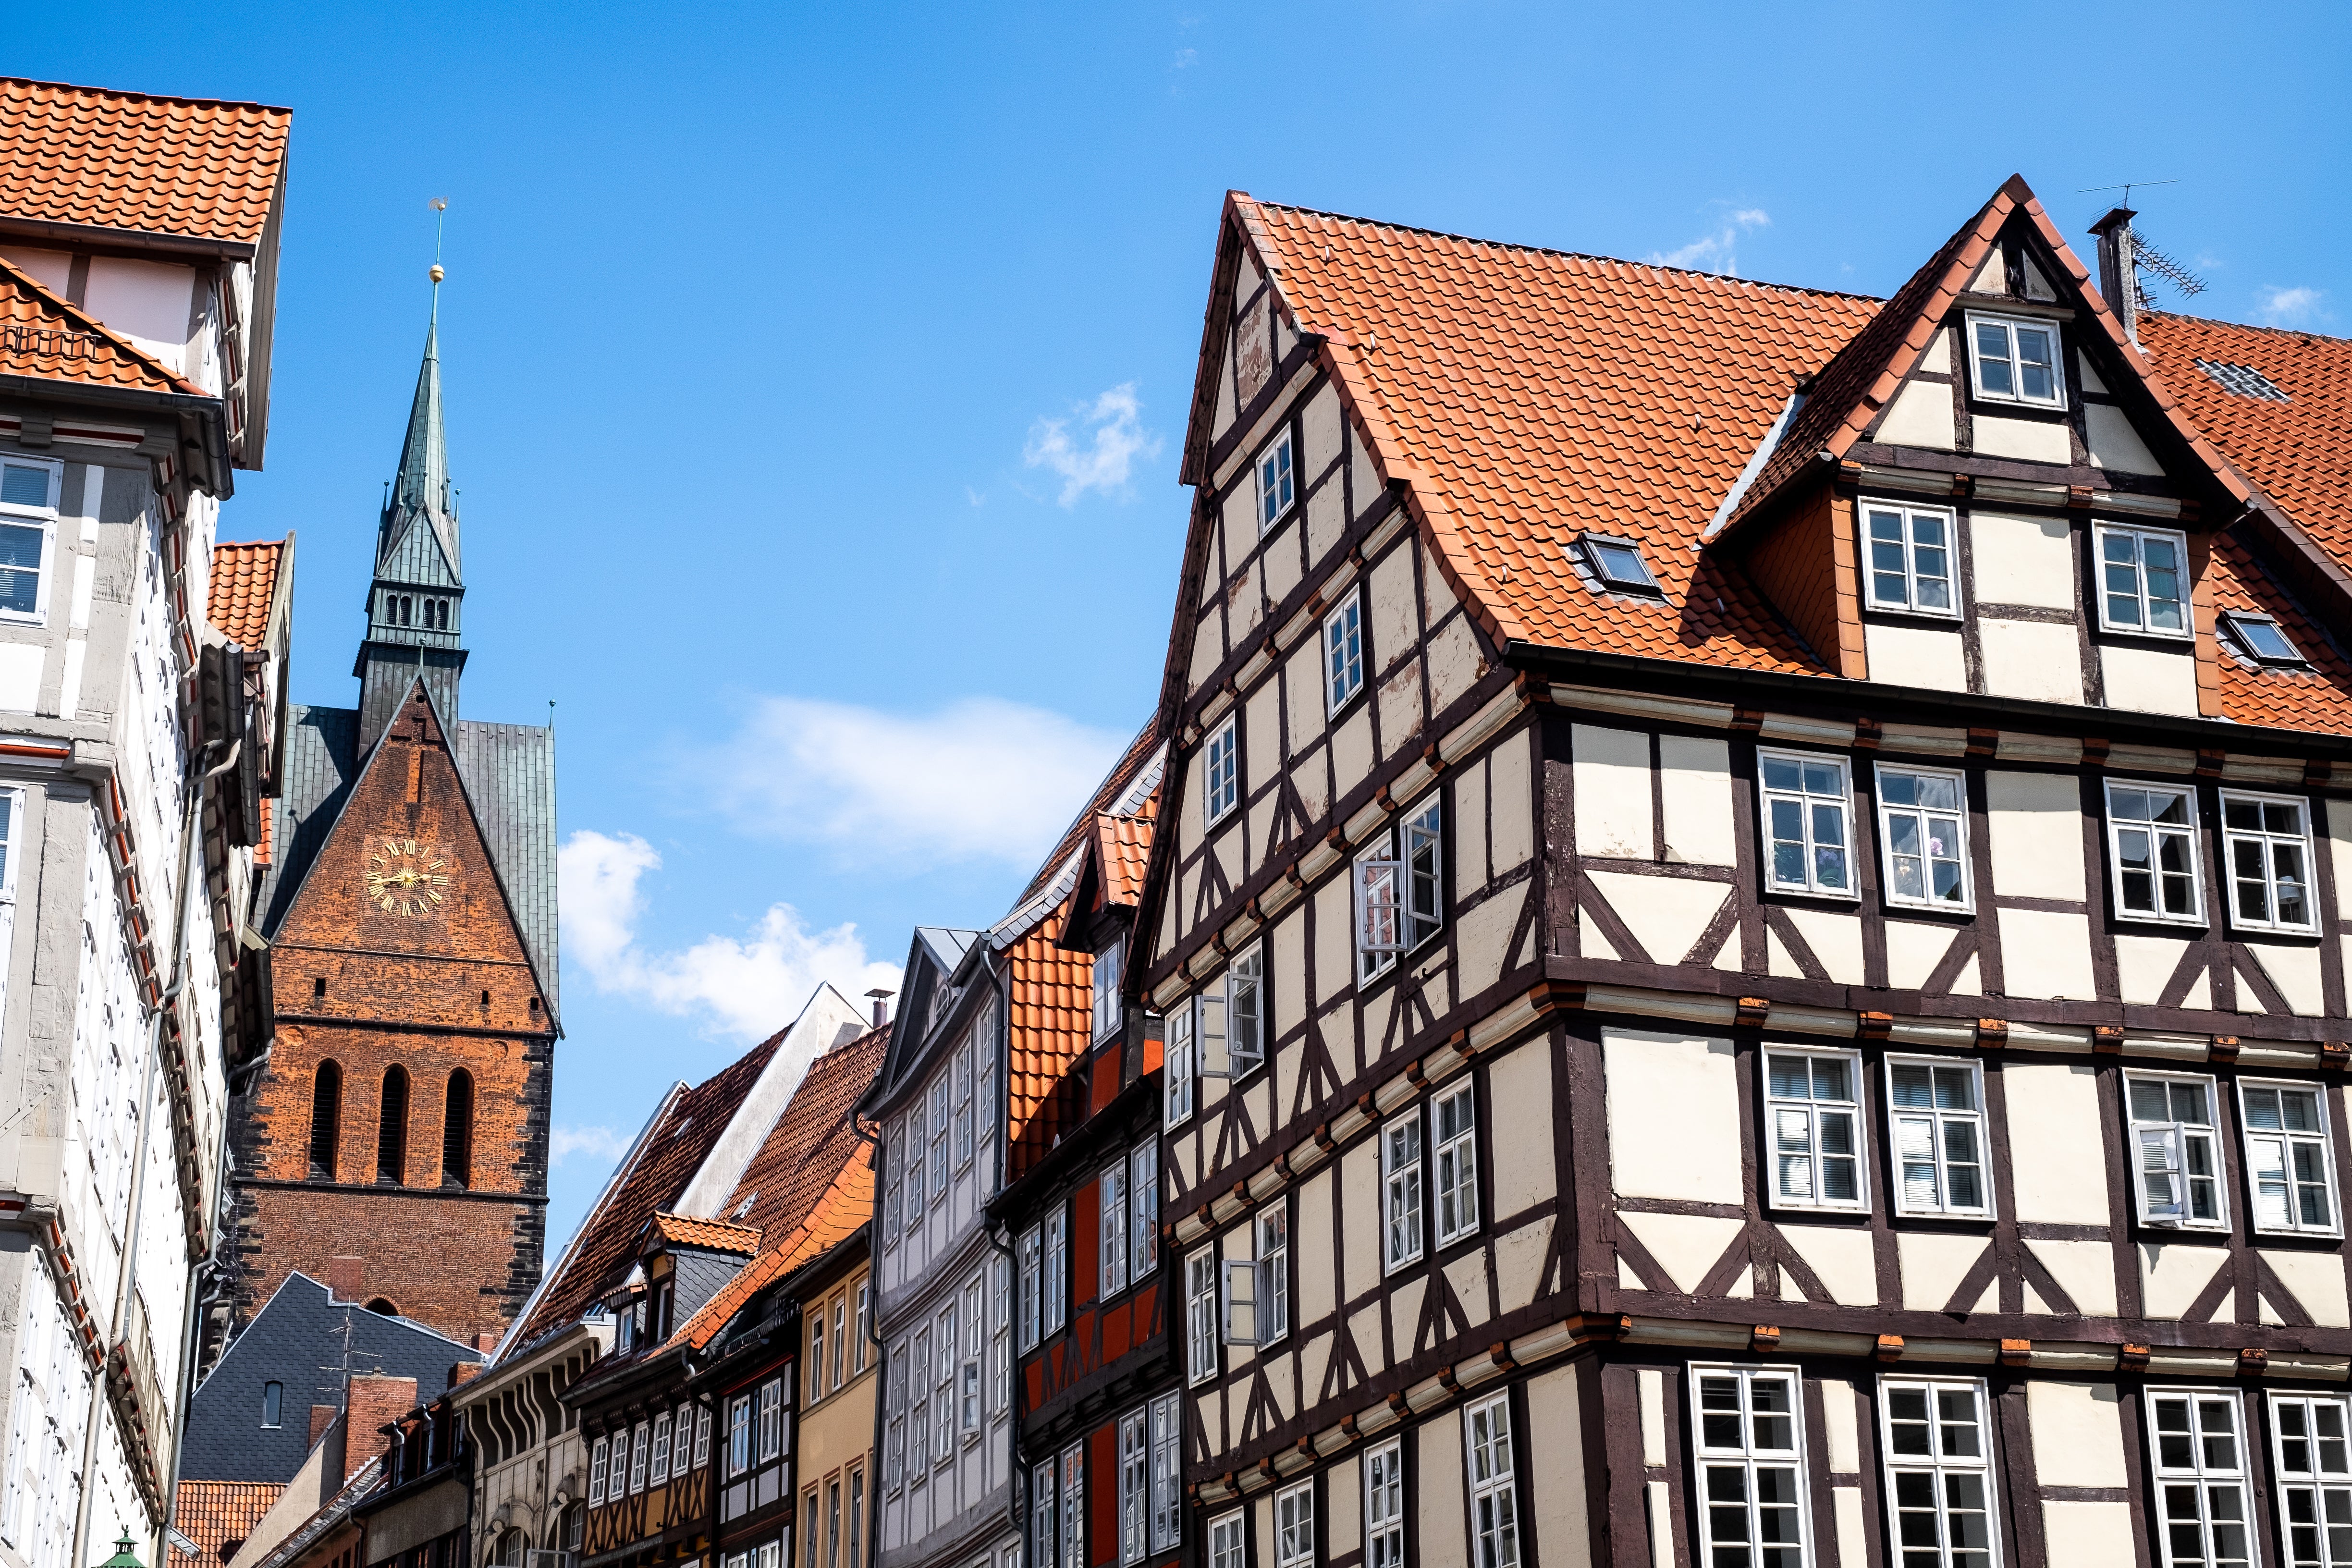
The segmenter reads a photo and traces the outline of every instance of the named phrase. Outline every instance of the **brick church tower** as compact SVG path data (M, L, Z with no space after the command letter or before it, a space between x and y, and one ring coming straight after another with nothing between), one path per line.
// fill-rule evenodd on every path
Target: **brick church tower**
M503 1331L538 1281L541 1265L557 992L554 763L551 729L482 722L459 716L465 586L442 418L436 299L397 475L382 514L367 626L353 669L362 683L357 708L294 708L261 927L272 944L276 1043L268 1071L239 1107L234 1133L239 1273L230 1310L241 1327L294 1269L330 1285L338 1296L419 1321L462 1342Z

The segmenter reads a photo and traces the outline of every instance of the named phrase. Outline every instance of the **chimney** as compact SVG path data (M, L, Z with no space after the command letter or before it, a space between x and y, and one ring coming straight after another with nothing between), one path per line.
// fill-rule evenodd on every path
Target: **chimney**
M315 1447L321 1435L339 1414L338 1406L315 1404L310 1406L309 1440L306 1447Z
M389 1450L390 1439L382 1428L417 1406L417 1380L370 1374L353 1374L349 1382L346 1447L343 1473L347 1476L370 1459Z
M2137 316L2140 302L2135 256L2135 237L2129 225L2136 210L2120 206L2112 209L2090 226L2090 232L2098 237L2099 289L2130 340L2137 346Z
M871 1000L873 1026L877 1029L886 1026L889 1020L887 999L895 994L892 990L877 987L865 994Z
M364 1259L358 1257L331 1257L327 1262L325 1282L333 1300L342 1303L356 1303L363 1296L365 1271Z
M477 1351L486 1356L496 1349L502 1336L496 1331L484 1331L477 1334L474 1338L474 1344Z
M483 1363L477 1362L459 1362L452 1364L448 1371L447 1388L454 1389L478 1375L483 1370Z

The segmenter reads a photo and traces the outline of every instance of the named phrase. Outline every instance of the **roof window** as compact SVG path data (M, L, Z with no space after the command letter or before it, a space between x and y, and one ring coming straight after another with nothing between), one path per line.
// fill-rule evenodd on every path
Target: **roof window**
M1631 541L1587 533L1579 542L1586 563L1605 590L1662 596L1662 589L1648 566L1639 544Z
M2231 612L2221 616L2221 624L2241 652L2264 665L2302 667L2307 662L2294 646L2275 619L2266 616Z
M2289 395L2261 372L2249 365L2198 358L2193 362L2204 374L2226 390L2235 395L2274 401L2289 401Z

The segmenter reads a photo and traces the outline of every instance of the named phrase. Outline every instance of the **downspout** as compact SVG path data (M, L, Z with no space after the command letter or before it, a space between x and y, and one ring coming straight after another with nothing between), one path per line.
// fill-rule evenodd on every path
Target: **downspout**
M868 1163L877 1174L876 1213L868 1232L868 1266L871 1308L866 1315L865 1337L873 1349L871 1369L875 1377L873 1434L867 1472L867 1521L865 1536L869 1562L878 1561L885 1455L887 1380L879 1326L880 1308L879 1269L882 1194L887 1173L881 1167L887 1155L878 1127L870 1134L863 1130L854 1106L845 1114L845 1122L852 1133L873 1151ZM866 1568L863 1563L851 1563L846 1568Z

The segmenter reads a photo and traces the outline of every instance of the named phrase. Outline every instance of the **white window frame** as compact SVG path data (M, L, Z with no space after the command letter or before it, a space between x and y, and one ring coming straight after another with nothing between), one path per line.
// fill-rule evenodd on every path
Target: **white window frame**
M1469 1491L1468 1542L1471 1568L1517 1568L1521 1559L1520 1529L1516 1486L1516 1439L1508 1391L1465 1408L1464 1418Z
M1025 1231L1018 1243L1020 1253L1018 1289L1019 1348L1024 1353L1041 1342L1043 1313L1043 1223Z
M1930 1479L1937 1568L1949 1568L1955 1545L1950 1538L1953 1482L1974 1479L1979 1484L1986 1540L1981 1549L1970 1543L1958 1548L1972 1553L1981 1550L1985 1568L1999 1568L2000 1559L2000 1518L1992 1458L1993 1423L1989 1392L1983 1381L1967 1377L1882 1377L1879 1390L1880 1443L1885 1476L1884 1492L1890 1540L1908 1541L1901 1526L1904 1514L1922 1511L1899 1497L1898 1475L1926 1475ZM1932 1452L1925 1455L1897 1454L1895 1445L1894 1395L1898 1393L1919 1392L1926 1398L1927 1430ZM1963 1394L1969 1399L1979 1453L1974 1456L1941 1452L1949 1423L1942 1418L1944 1396Z
M1203 778L1203 827L1214 827L1236 809L1240 795L1238 771L1238 713L1228 715L1209 736L1202 749Z
M2145 1426L2155 1508L2148 1521L2148 1534L2158 1546L2163 1568L2175 1568L2170 1526L2179 1521L2197 1529L2201 1536L2202 1555L2189 1561L2206 1563L2214 1560L2213 1531L2216 1497L2229 1491L2236 1492L2236 1521L2244 1532L2243 1560L2252 1565L2261 1561L2243 1402L2235 1389L2207 1387L2151 1387L2144 1391ZM2210 1465L2209 1402L2225 1402L2231 1416L2231 1437L2239 1463L2230 1468ZM2166 1463L2165 1432L2159 1429L2159 1406L2175 1401L2183 1402L2189 1424L2186 1447L2175 1449L2188 1463ZM2197 1504L2196 1518L2175 1521L2168 1509L2180 1490L2193 1491Z
M2327 1553L2320 1539L2328 1515L2328 1493L2342 1498L2338 1512L2352 1516L2352 1400L2311 1391L2267 1392L2266 1400L2278 1497L2274 1508L2283 1547L2283 1560L2290 1564L2320 1563L2340 1568L2347 1559ZM2285 1429L2291 1414L2298 1417L2302 1431L2291 1436ZM2332 1422L2334 1433L2323 1436L2318 1429L2324 1421Z
M1167 1037L1163 1048L1164 1098L1163 1125L1171 1129L1189 1121L1193 1111L1197 1059L1193 1035L1192 1001L1187 998L1171 1008L1166 1016Z
M1848 759L1832 754L1759 747L1756 774L1759 803L1759 858L1766 892L1858 901L1860 897L1855 844L1853 780ZM1793 801L1799 809L1804 880L1800 883L1780 880L1775 868L1772 806L1775 800ZM1816 810L1833 804L1839 813L1847 885L1842 888L1822 881L1819 869ZM1810 793L1801 770L1809 765L1833 767L1837 771L1839 794L1834 798ZM1793 763L1800 768L1800 788L1794 792L1767 784L1768 762Z
M1364 1529L1364 1568L1403 1568L1406 1524L1402 1441L1392 1438L1366 1451L1363 1461Z
M907 1401L908 1383L906 1370L910 1362L909 1343L903 1337L898 1346L886 1355L887 1436L884 1479L886 1490L894 1493L899 1490L907 1479L908 1415Z
M653 1422L652 1456L648 1485L654 1487L663 1486L668 1480L672 1423L670 1411L663 1410L655 1416Z
M29 612L0 608L0 624L45 626L49 616L55 571L58 517L61 502L63 463L9 453L4 456L6 466L41 469L47 473L47 500L46 505L0 504L0 524L39 528L41 539L36 584L35 608Z
M1421 1115L1418 1107L1384 1125L1381 1131L1382 1272L1389 1275L1419 1262L1426 1250L1424 1229L1425 1194L1423 1190L1425 1152Z
M973 1093L974 1089L973 1060L974 1046L968 1037L959 1047L954 1057L953 1170L960 1173L971 1166L975 1149Z
M946 1202L951 1177L950 1137L951 1109L951 1065L943 1064L928 1088L929 1108L927 1127L930 1140L930 1183L929 1202L934 1207Z
M606 1478L611 1439L600 1436L592 1447L588 1494L588 1502L592 1507L602 1505L605 1500Z
M1010 1367L1012 1356L1013 1268L1011 1260L1001 1257L994 1260L992 1279L993 1304L989 1331L992 1366L991 1380L992 1407L1000 1417L1010 1409Z
M2340 1237L2343 1233L2340 1196L2334 1164L2326 1086L2316 1082L2263 1079L2239 1079L2236 1087L2246 1186L2250 1196L2250 1224L2256 1234ZM2257 1129L2251 1112L2250 1099L2265 1094L2281 1095L2281 1122L2284 1121L2283 1096L2291 1092L2311 1096L2317 1119L2316 1130ZM2286 1224L2265 1223L2259 1185L2258 1146L2262 1144L2276 1144L2287 1188L2288 1219ZM2311 1184L2297 1174L2295 1154L2298 1150L2315 1151L2329 1214L2326 1223L2314 1224L2304 1221L2298 1189Z
M1140 1407L1120 1417L1118 1426L1118 1514L1119 1522L1120 1563L1139 1563L1148 1553L1148 1517L1150 1506L1150 1449L1148 1436L1148 1410Z
M1068 1243L1068 1219L1066 1205L1058 1203L1044 1218L1043 1303L1043 1334L1049 1336L1061 1331L1066 1323L1069 1283Z
M1127 1163L1124 1154L1098 1173L1099 1275L1098 1299L1106 1300L1125 1289L1129 1284Z
M2141 1225L2157 1228L2227 1232L2231 1226L2229 1192L2216 1081L2211 1076L2128 1068L2123 1077L2124 1109L2138 1220ZM2133 1101L2133 1088L2141 1082L2166 1084L2168 1100L2171 1085L2194 1085L2203 1091L2208 1121L2201 1124L2178 1121L2143 1121L2137 1117ZM2159 1149L2167 1150L2168 1173L2183 1189L2190 1180L2211 1180L2217 1214L2210 1219L2195 1218L2187 1191L2181 1190L2171 1205L2154 1205L2147 1187L2147 1156ZM2191 1148L2198 1142L2204 1142L2210 1178L2191 1176Z
M2127 778L2110 778L2105 782L2103 799L2114 910L2116 919L2203 929L2208 923L2200 842L2201 826L2198 790L2194 786ZM2122 836L2126 831L2146 832L2150 839L2153 910L2135 909L2128 904L2124 881L2126 876ZM2186 825L2119 820L2115 810L2118 789L2177 797L2186 802ZM2166 873L2161 868L2162 844L2167 837L2178 838L2187 844L2191 910L2186 914L2166 912L2163 882Z
M2065 409L2068 405L2064 341L2058 320L2035 315L2011 315L1971 310L1966 312L1968 357L1972 395L1980 400L2047 409ZM2050 337L2053 396L2046 398L2031 397L2022 389L2024 360L2017 346L2016 331L2021 327L2046 331ZM2010 367L2012 390L2007 393L1987 389L1982 373L1983 361L1979 343L1979 324L2000 325L2007 346L2005 362Z
M1958 620L1960 616L1956 513L1950 508L1864 497L1856 502L1862 575L1865 583L1865 605L1872 610ZM1948 603L1939 606L1923 602L1918 556L1921 550L1940 550L1945 568L1940 579ZM1887 569L1878 565L1877 546L1890 542L1900 552L1901 597L1890 600L1880 595L1880 574ZM1942 525L1944 543L1924 545L1918 542L1916 523L1929 518ZM1874 526L1880 513L1895 517L1900 538L1892 542L1879 541Z
M1186 1256L1187 1383L1195 1385L1213 1380L1219 1373L1219 1261L1213 1248L1203 1248Z
M1882 866L1881 890L1885 901L1891 905L1950 913L1974 913L1973 879L1969 836L1970 816L1966 776L1959 771L1882 763L1876 763L1874 791ZM1955 786L1959 805L1948 814L1940 808L1892 803L1888 798L1887 781L1895 776L1948 781ZM1899 891L1900 880L1896 873L1895 821L1898 816L1913 819L1923 853L1916 857L1921 862L1923 895L1915 897ZM1958 867L1958 900L1941 900L1934 895L1934 864L1943 859L1956 859ZM1955 823L1956 854L1935 854L1930 818L1948 816Z
M646 1488L650 1440L650 1421L641 1420L635 1424L631 1436L630 1495L641 1494Z
M1354 935L1360 984L1366 983L1439 934L1445 926L1445 879L1443 794L1435 790L1399 815L1397 822L1375 834L1357 853L1351 870Z
M958 1401L959 1428L968 1441L976 1440L982 1427L983 1400L982 1363L987 1337L983 1279L976 1276L967 1283L963 1295L963 1354L959 1367Z
M1639 541L1587 531L1579 536L1575 547L1601 592L1663 597L1664 592ZM1629 575L1612 556L1629 557L1633 574Z
M1129 1157L1129 1199L1131 1211L1129 1231L1130 1279L1138 1281L1159 1267L1159 1238L1158 1144L1156 1140L1148 1140L1135 1147Z
M824 1378L825 1313L824 1304L819 1301L814 1311L808 1315L809 1349L804 1358L808 1384L805 1403L812 1405L820 1403L824 1395Z
M2223 611L2216 617L2221 629L2227 633L2242 657L2266 668L2294 669L2307 668L2310 661L2303 655L2276 616L2254 612ZM2286 651L2283 654L2263 652L2255 643L2252 627L2267 627L2278 639Z
M954 1453L957 1426L955 1405L961 1343L958 1332L957 1308L952 1299L936 1316L932 1344L936 1354L932 1390L932 1461L936 1463L947 1461Z
M1316 1483L1311 1478L1276 1492L1273 1500L1275 1552L1275 1568L1312 1568L1316 1556Z
M1060 1514L1061 1568L1087 1568L1087 1520L1085 1510L1085 1447L1083 1443L1066 1448L1061 1457Z
M709 1463L713 1420L713 1409L708 1405L698 1405L695 1408L695 1438L693 1453L693 1464L698 1469Z
M1263 945L1254 944L1234 957L1226 972L1223 1018L1223 1051L1230 1078L1238 1080L1261 1068L1267 1056L1268 1022ZM1208 1038L1205 1028L1201 1037L1205 1047Z
M1255 1257L1258 1272L1259 1345L1271 1345L1286 1338L1289 1331L1290 1274L1288 1267L1289 1226L1286 1203L1280 1197L1252 1217Z
M2192 566L2187 536L2182 531L2101 520L2093 526L2092 565L2099 626L2103 631L2179 641L2192 641L2195 635ZM2181 624L2178 628L2154 626L2151 609L2158 601L2150 593L2145 543L2152 538L2169 542L2176 552L2178 597L2170 602L2178 605ZM2123 623L2111 616L2109 569L2123 569L2126 563L2108 561L2107 542L2113 537L2131 540L2131 592L2139 619L2137 623Z
M1124 1020L1120 994L1125 941L1122 936L1095 955L1091 968L1093 1041L1099 1042L1117 1033Z
M769 1379L759 1386L756 1414L756 1463L764 1464L781 1458L789 1447L789 1437L785 1430L784 1397L786 1384L782 1377Z
M1156 1552L1179 1546L1181 1534L1181 1395L1170 1392L1154 1399L1150 1405L1151 1457L1150 1551Z
M2224 885L2222 902L2229 925L2235 930L2304 935L2318 935L2318 898L2311 829L2312 815L2308 802L2302 797L2225 789L2219 791L2221 876ZM2279 879L2276 850L2284 847L2299 852L2303 872L2302 890L2306 920L2297 923L2277 919ZM2262 857L2264 909L2272 913L2261 919L2243 915L2238 895L2242 879L2237 868L2237 850L2241 843L2255 847ZM2229 816L2232 804L2264 808L2293 809L2301 826L2292 834L2263 827L2250 829L2231 826Z
M1260 1272L1254 1258L1222 1258L1219 1265L1221 1340L1224 1345L1256 1346L1262 1328L1259 1303Z
M907 1169L905 1229L909 1232L919 1231L928 1215L925 1189L928 1147L924 1121L924 1094L919 1090L904 1123Z
M753 1397L747 1394L731 1398L729 1407L729 1427L727 1442L727 1473L730 1479L747 1473L753 1465L752 1418Z
M1259 453L1253 462L1254 490L1261 534L1268 532L1286 517L1297 502L1297 482L1293 432L1286 425Z
M1327 717L1335 717L1362 693L1366 684L1363 613L1361 591L1351 588L1322 622L1322 644Z
M1207 1555L1208 1568L1245 1568L1245 1516L1243 1510L1236 1509L1209 1521Z
M1768 1205L1776 1209L1867 1214L1870 1210L1869 1159L1866 1142L1866 1113L1862 1090L1865 1070L1858 1051L1790 1047L1767 1041L1759 1053L1759 1088L1765 1112L1765 1185ZM1844 1065L1851 1097L1844 1101L1812 1098L1812 1060L1831 1060ZM1772 1058L1801 1058L1807 1062L1807 1098L1801 1100L1775 1096L1772 1084ZM1822 1168L1825 1159L1852 1160L1855 1195L1849 1201L1821 1196L1825 1189ZM1782 1191L1783 1155L1808 1161L1815 1193L1811 1197ZM1825 1114L1848 1116L1851 1125L1850 1152L1843 1153L1823 1152L1822 1119ZM1803 1117L1805 1143L1801 1151L1782 1146L1784 1117Z
M1898 1215L1917 1217L1948 1217L1979 1220L1996 1217L1997 1210L1981 1062L1976 1058L1907 1055L1888 1055L1884 1065L1894 1206ZM1925 1124L1929 1135L1928 1159L1934 1171L1936 1198L1932 1203L1915 1201L1906 1180L1905 1123ZM1954 1127L1967 1127L1974 1144L1975 1160L1961 1163L1975 1164L1980 1202L1973 1205L1958 1203L1951 1197L1951 1144ZM1929 1107L1898 1107L1894 1080L1897 1067L1922 1067L1929 1069ZM1973 1105L1968 1110L1948 1109L1933 1104L1937 1073L1965 1074Z
M1031 1557L1045 1568L1058 1568L1058 1458L1050 1456L1033 1467L1031 1505Z
M1480 1230L1477 1138L1478 1120L1475 1081L1465 1079L1462 1083L1439 1089L1430 1099L1428 1140L1434 1246L1441 1251ZM1448 1114L1457 1117L1449 1130Z
M1697 1497L1693 1544L1694 1559L1713 1557L1707 1548L1717 1543L1712 1534L1708 1469L1738 1468L1741 1474L1747 1528L1744 1538L1751 1553L1760 1555L1757 1477L1759 1468L1790 1471L1795 1477L1799 1562L1813 1562L1802 1373L1799 1366L1772 1363L1755 1365L1694 1363L1687 1370L1693 1482ZM1758 1447L1752 1390L1758 1380L1785 1381L1790 1399L1787 1415L1792 1446L1787 1448ZM1702 1396L1704 1380L1732 1379L1738 1385L1739 1443L1736 1446L1708 1443Z

